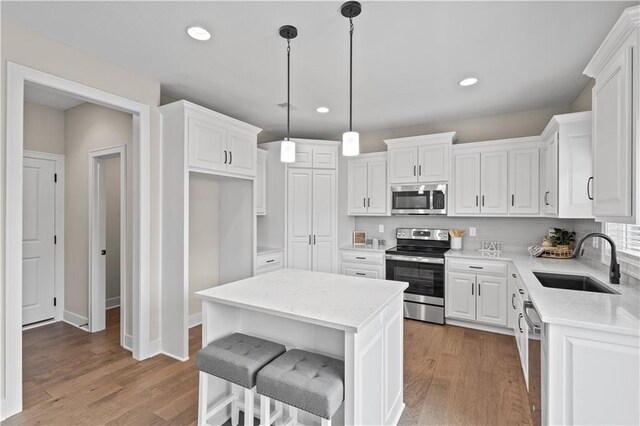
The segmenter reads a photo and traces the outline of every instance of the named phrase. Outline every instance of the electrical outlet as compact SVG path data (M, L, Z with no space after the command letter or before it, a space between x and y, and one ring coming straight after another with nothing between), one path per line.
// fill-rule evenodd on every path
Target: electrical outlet
M383 224L379 224L378 227L378 232L383 233L384 231L384 226Z
M471 237L475 237L476 235L476 227L470 227L469 230L469 236Z

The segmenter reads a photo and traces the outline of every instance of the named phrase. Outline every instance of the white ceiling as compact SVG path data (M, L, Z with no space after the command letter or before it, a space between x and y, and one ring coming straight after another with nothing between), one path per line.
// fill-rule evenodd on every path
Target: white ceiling
M286 111L276 104L286 101L286 43L276 32L283 23L298 26L300 36L292 42L292 104L298 108L292 113L292 137L329 137L344 132L348 124L348 21L339 14L340 2L154 2L2 2L2 19L9 19L37 32L161 82L163 93L174 98L185 98L246 121L279 135L285 130ZM638 2L365 2L361 16L355 18L354 63L354 130L366 131L569 104L589 81L581 72L624 8ZM185 28L192 23L208 27L213 37L209 42L197 42L186 37ZM477 76L480 81L476 86L461 88L456 83L466 76ZM320 105L331 107L330 113L322 115L314 111Z
M33 83L25 84L24 100L27 102L43 105L52 108L64 111L79 105L85 102L84 100L70 96L56 90Z

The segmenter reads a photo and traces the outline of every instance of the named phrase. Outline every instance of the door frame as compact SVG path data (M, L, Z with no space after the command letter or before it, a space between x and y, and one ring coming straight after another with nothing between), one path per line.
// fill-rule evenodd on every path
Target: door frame
M150 106L63 78L8 61L6 67L6 144L4 250L5 269L4 274L4 327L4 364L2 380L3 398L0 402L0 417L5 418L22 411L22 283L21 246L22 242L23 138L25 83L34 83L63 92L96 104L128 113L133 115L133 166L132 281L132 341L133 357L139 361L149 357L150 303L149 299L150 249Z
M106 313L106 298L105 289L99 279L106 279L106 269L102 271L97 267L102 261L99 252L106 244L103 233L106 228L106 219L103 215L106 206L99 206L99 203L103 203L106 195L106 188L104 184L104 169L97 167L98 163L109 158L119 157L120 189L120 305L121 309L120 332L120 345L131 351L126 342L125 335L127 327L127 260L127 169L126 144L116 146L92 150L88 154L89 165L88 206L89 229L88 236L88 276L89 280L88 293L88 327L90 332L96 332L104 329ZM101 277L97 274L105 274Z
M65 280L65 213L65 155L27 150L23 150L23 157L53 161L54 163L54 171L57 176L56 183L54 187L55 210L54 213L54 232L56 236L56 241L54 245L54 295L56 302L54 321L59 321L63 319L65 290L64 286Z

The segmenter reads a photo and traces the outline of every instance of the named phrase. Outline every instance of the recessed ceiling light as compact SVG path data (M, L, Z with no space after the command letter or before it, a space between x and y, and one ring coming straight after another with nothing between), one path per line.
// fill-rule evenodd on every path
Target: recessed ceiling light
M319 107L315 110L319 113L324 114L329 112L329 108L328 107L320 106L322 107Z
M211 34L205 28L198 26L191 26L186 29L187 34L191 37L196 40L203 41L209 40L211 38Z
M470 86L476 84L478 81L478 79L474 77L471 77L461 80L459 83L460 86Z

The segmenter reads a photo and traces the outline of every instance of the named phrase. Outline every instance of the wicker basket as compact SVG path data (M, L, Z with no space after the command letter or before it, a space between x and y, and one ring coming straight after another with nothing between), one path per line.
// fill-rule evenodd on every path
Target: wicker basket
M571 259L573 252L573 246L561 246L559 247L549 247L545 248L543 254L542 252L541 257L559 259Z

